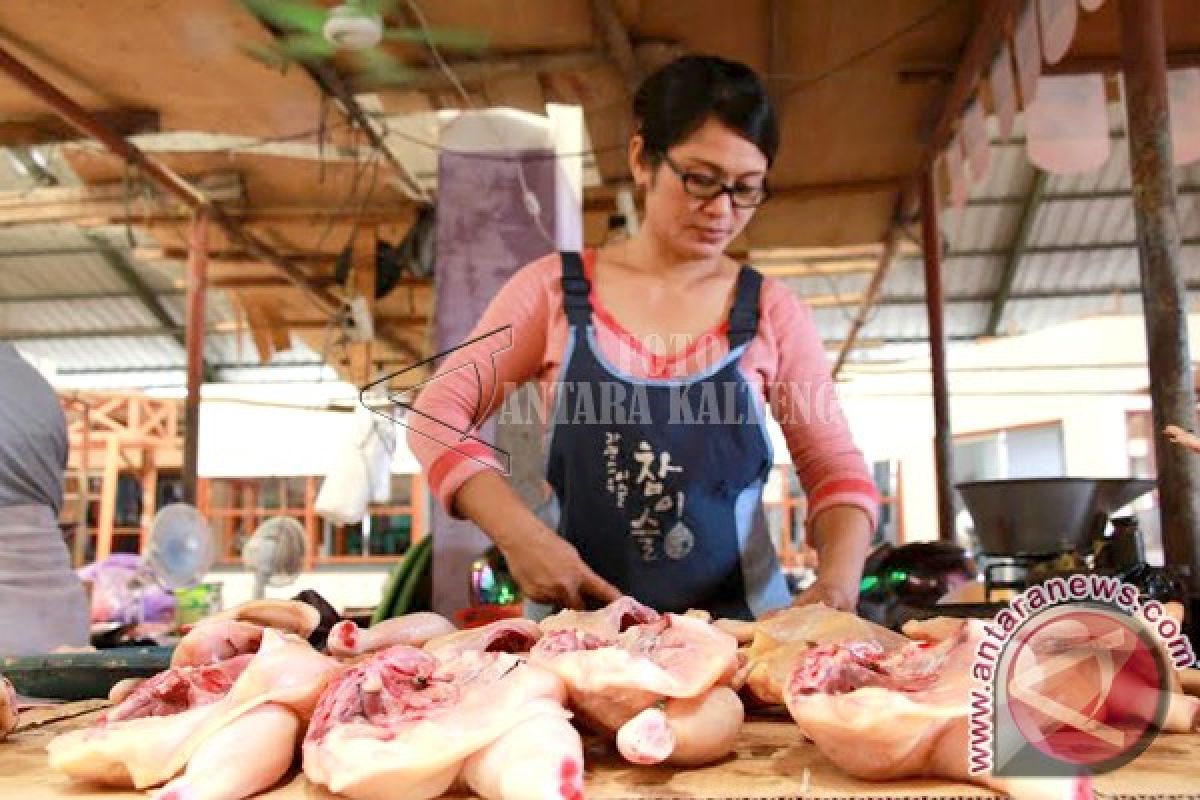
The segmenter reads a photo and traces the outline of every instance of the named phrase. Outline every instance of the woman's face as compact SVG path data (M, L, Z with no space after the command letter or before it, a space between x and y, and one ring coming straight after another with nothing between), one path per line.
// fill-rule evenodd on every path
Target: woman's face
M646 189L643 228L665 246L667 250L686 260L716 258L738 236L753 215L755 209L735 206L728 192L707 200L693 196L685 189L684 180L675 170L705 176L692 182L709 184L714 179L724 184L742 187L762 187L766 179L767 159L756 145L732 131L715 118L710 118L689 137L668 150L665 158L655 167L643 161L643 143L640 136L634 136L630 146L631 169L635 182Z

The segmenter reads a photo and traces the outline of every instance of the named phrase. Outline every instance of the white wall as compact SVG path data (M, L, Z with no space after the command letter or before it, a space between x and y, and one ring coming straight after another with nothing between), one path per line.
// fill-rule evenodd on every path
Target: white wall
M358 391L353 385L337 382L276 385L206 385L202 392L198 470L200 477L286 476L325 475L343 441L351 436L355 414L333 410L320 410L333 403L344 406L358 404ZM409 474L420 470L407 446L403 428L397 428L397 446L392 467L394 472Z
M950 417L954 436L1038 423L1061 422L1067 475L1082 477L1129 477L1126 412L1150 408L1143 325L1141 317L1103 317L1081 320L1023 336L985 342L952 351L949 361ZM857 443L868 460L895 460L901 463L904 536L909 541L930 540L937 536L934 453L934 425L928 360L919 360L902 365L860 370L838 390ZM1200 334L1197 316L1190 318L1193 335Z
M265 597L287 599L305 589L310 589L320 593L340 614L347 608L371 608L379 603L390 569L346 568L338 566L327 568L321 571L301 574L293 584L281 588L267 587ZM205 576L204 582L222 584L222 603L227 608L253 599L253 575L243 570L217 570Z

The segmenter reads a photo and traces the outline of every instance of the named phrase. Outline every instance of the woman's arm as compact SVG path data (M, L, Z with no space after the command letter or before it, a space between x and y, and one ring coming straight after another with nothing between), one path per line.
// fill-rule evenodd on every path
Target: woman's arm
M856 608L864 561L868 553L871 537L870 519L863 510L854 506L840 505L826 508L810 522L813 544L818 554L818 580L795 599L794 605L802 605L820 602L837 609L852 611Z
M580 608L586 595L607 602L620 594L588 568L572 547L535 517L512 488L504 455L478 435L478 429L517 388L538 375L543 365L551 316L558 313L549 284L562 276L557 254L525 267L509 280L489 305L467 341L478 340L449 354L422 390L407 421L409 445L425 471L432 492L452 516L471 520L500 547L524 595L531 600Z
M763 322L766 336L777 349L777 371L766 387L773 413L782 430L808 502L807 528L819 558L817 582L797 598L796 603L821 602L850 611L856 606L861 575L878 511L878 492L852 437L840 405L820 337L809 310L787 287L769 279L764 283Z

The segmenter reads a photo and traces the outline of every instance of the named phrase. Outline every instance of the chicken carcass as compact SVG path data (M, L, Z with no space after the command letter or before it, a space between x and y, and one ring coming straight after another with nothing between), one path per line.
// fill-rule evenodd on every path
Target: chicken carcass
M517 654L528 653L542 636L541 628L535 622L525 619L503 619L475 628L470 628L440 636L431 640L424 645L424 649L442 660L468 650Z
M198 624L180 640L172 654L171 668L210 665L242 655L251 655L258 651L262 640L264 628L254 623L224 619L204 621Z
M565 689L558 677L511 654L465 651L443 661L422 650L400 645L380 652L352 666L331 682L321 699L303 743L303 768L310 781L357 800L382 800L395 797L400 786L405 800L422 800L443 794L461 776L488 800L516 800L578 797L582 787L582 747L577 736L565 735L569 715L563 707ZM542 738L553 731L555 739Z
M721 682L733 673L737 663L737 640L700 619L668 613L649 623L631 625L620 632L622 614L611 613L604 625L591 625L592 630L605 632L607 636L583 630L560 627L547 632L530 653L530 661L553 671L567 684L571 707L589 726L615 738L620 753L633 763L706 763L724 756L733 748L744 712L739 698Z
M320 613L311 605L297 601L279 600L255 600L237 606L201 620L181 639L172 655L171 666L176 667L210 664L241 655L257 653L264 628L272 628L307 639L320 623Z
M18 718L17 701L15 689L5 676L0 675L0 741L4 740L17 726Z
M260 599L247 602L213 615L208 620L231 620L251 623L295 634L303 638L308 638L321 623L320 611L310 604L295 600Z
M656 611L627 596L623 596L601 609L589 611L563 610L540 621L539 625L545 634L560 630L574 630L592 634L604 638L611 638L632 626L657 621L661 615Z
M876 641L848 641L811 647L798 658L785 689L786 706L803 733L835 764L856 778L879 781L926 777L977 783L1017 798L1074 798L1084 779L1004 779L970 773L968 727L971 708L972 668L983 629L983 621L938 619L905 628L916 637L903 647L887 651Z
M93 727L61 734L47 744L50 765L78 780L108 786L142 788L158 786L177 777L164 790L161 797L201 800L237 800L276 782L287 769L301 729L337 662L316 652L304 639L267 629L258 654L240 656L207 666L172 668L137 686Z
M420 647L433 638L455 633L455 626L440 615L430 612L417 612L382 621L366 629L359 628L352 620L344 620L331 627L326 646L331 654L342 659L376 652L397 645Z
M744 677L745 690L751 699L763 705L783 705L786 682L795 664L808 649L816 645L833 644L842 642L875 643L885 652L891 652L904 646L909 641L901 635L849 613L830 608L821 603L787 609L754 623L753 637L747 650Z

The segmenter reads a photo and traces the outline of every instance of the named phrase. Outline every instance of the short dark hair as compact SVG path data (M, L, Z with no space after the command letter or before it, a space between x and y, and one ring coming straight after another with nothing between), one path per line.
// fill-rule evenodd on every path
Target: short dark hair
M643 81L634 98L633 109L637 131L644 138L646 155L656 164L668 149L686 139L712 117L757 146L770 165L774 160L780 142L777 118L766 90L759 76L747 65L715 56L690 55L681 57L663 66Z

